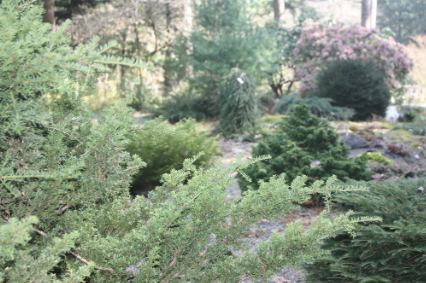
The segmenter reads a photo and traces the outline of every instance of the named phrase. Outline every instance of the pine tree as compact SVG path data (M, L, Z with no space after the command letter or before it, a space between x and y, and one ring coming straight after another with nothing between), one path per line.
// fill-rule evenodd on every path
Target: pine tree
M422 0L378 0L378 8L379 12L378 23L380 28L390 28L395 34L395 40L399 42L407 44L411 41L415 41L414 39L415 35L424 34L426 33L426 2Z

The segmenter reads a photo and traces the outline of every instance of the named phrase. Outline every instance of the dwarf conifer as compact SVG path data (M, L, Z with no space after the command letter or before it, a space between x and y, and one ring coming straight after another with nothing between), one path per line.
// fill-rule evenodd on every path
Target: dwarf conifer
M273 158L255 164L244 171L250 178L254 182L248 182L240 176L239 183L242 191L259 189L258 180L268 181L272 176L285 173L289 182L300 175L304 175L308 176L308 184L312 184L316 180L325 180L334 174L340 180L345 181L349 179L364 180L368 180L373 173L366 170L366 166L367 160L365 156L361 156L352 160L348 158L350 148L345 145L343 141L338 141L338 135L326 120L321 119L311 113L309 105L299 104L291 115L285 119L272 134L264 134L263 139L257 146L253 148L253 156L265 155L269 155Z

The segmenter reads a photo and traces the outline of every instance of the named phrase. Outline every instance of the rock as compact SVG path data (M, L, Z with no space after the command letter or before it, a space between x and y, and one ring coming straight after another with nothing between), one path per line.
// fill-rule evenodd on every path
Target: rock
M358 136L354 134L348 133L346 133L342 138L347 146L351 147L351 149L366 148L370 147L369 146L369 144L365 139Z
M374 140L371 144L371 147L374 148L382 148L384 147L382 143L381 144L378 140Z

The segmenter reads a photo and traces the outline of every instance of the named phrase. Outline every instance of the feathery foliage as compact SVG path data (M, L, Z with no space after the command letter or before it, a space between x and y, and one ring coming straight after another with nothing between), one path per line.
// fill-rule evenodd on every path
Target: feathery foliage
M325 180L332 175L336 175L338 179L345 181L349 178L360 180L368 180L373 173L366 170L367 158L364 156L355 158L355 160L351 160L347 157L350 149L345 145L343 141L338 142L338 135L326 120L321 119L310 113L309 106L301 104L296 106L294 111L279 124L279 128L272 134L263 134L264 138L257 146L253 148L253 156L266 155L271 155L272 159L263 161L255 164L244 171L254 181L251 183L247 182L243 177L239 179L240 188L244 191L249 190L255 190L259 188L258 181L263 180L268 181L272 176L284 173L290 181L300 175L308 175L308 184L313 183L316 179Z
M256 120L256 116L258 113L258 100L254 92L255 90L251 81L244 72L242 72L238 69L232 69L229 75L224 78L221 84L220 94L216 102L220 110L219 115L220 122L217 129L225 136L227 137L237 133L242 134L246 132L252 132L255 126Z
M379 217L350 218L350 213L333 220L325 218L329 206L306 233L300 222L289 225L285 235L274 234L270 242L261 244L256 253L249 252L237 258L226 255L228 248L237 250L245 245L239 240L260 217L270 217L297 209L293 202L306 201L311 193L323 193L327 198L334 191L366 189L361 187L345 188L333 185L337 178L331 178L325 183L319 180L309 187L305 186L307 177L297 177L289 187L282 178L272 178L269 183L263 183L260 190L248 193L242 198L226 204L226 189L233 181L232 172L240 171L249 165L267 158L256 158L245 164L239 162L224 170L218 166L210 170L197 169L193 164L199 156L186 160L182 169L163 175L162 185L149 194L149 200L142 197L130 198L128 192L132 177L144 164L138 156L131 156L125 150L135 129L133 125L133 111L126 106L127 100L104 110L98 122L93 122L84 115L82 98L96 91L95 82L106 69L101 63L121 63L137 67L142 65L126 60L102 56L95 42L72 49L64 32L68 23L52 33L50 24L42 24L42 8L32 5L31 1L3 0L0 5L0 121L0 260L1 280L5 282L131 282L169 282L173 280L191 282L237 282L245 275L257 279L265 279L286 264L299 265L312 257L323 254L318 245L324 238L333 236L343 228L353 234L354 222L379 221ZM167 128L155 121L144 124L145 131L167 132ZM48 95L52 99L48 110L44 97Z
M330 105L334 101L329 98L322 98L314 96L304 99L296 95L286 95L288 96L283 96L275 106L274 108L274 112L282 114L285 114L289 112L294 111L295 106L302 103L310 106L310 109L312 113L320 117L325 117L331 120L339 119L340 120L348 120L355 114L354 110L346 107L340 107Z
M426 241L425 233L426 207L424 192L418 188L424 186L425 179L413 180L403 179L391 182L371 182L366 184L371 190L371 194L361 194L356 192L338 193L335 200L337 207L343 210L354 209L354 215L361 217L370 216L380 216L384 221L377 224L356 225L358 231L355 238L351 238L348 234L342 231L336 238L325 240L322 249L331 251L330 255L316 259L313 265L304 265L308 272L308 282L415 282L421 282L425 281L426 257L425 249Z
M166 123L165 128L170 134L162 135L158 135L150 131L141 130L134 135L131 143L127 145L126 149L131 155L136 154L148 165L133 176L132 190L143 190L143 187L149 184L153 188L160 184L161 176L169 172L173 169L177 170L182 168L182 164L185 159L193 156L201 152L205 153L195 161L193 165L200 166L204 166L208 165L210 160L217 152L217 146L214 138L208 138L208 133L200 133L193 119L181 121L173 126Z

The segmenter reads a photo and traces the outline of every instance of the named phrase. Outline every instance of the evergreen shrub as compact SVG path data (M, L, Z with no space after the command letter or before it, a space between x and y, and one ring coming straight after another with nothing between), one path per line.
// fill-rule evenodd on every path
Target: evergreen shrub
M133 176L132 191L137 190L143 190L148 185L152 188L160 184L160 180L162 175L169 172L173 169L177 170L182 168L183 161L188 158L194 156L200 152L204 152L204 154L194 162L194 165L201 166L205 166L209 164L209 160L217 153L217 146L214 138L208 138L208 133L201 133L196 124L195 120L191 119L187 120L183 120L174 125L165 124L164 129L173 134L163 135L159 135L154 132L142 130L133 135L131 143L127 145L126 149L129 153L138 155L148 165Z
M297 104L305 104L309 105L312 113L320 117L328 118L326 119L330 120L348 120L355 114L354 110L346 107L342 107L332 106L333 99L327 98L322 98L314 96L304 99L296 95L286 95L281 98L274 108L275 113L285 114L289 112L293 111Z
M358 60L336 60L331 63L325 68L319 72L316 78L317 84L317 88L315 95L320 97L329 98L333 100L332 104L335 106L351 108L355 110L355 114L351 120L366 120L372 117L373 114L385 117L387 108L390 102L390 92L384 81L384 75L376 70L372 61Z
M164 100L159 103L157 108L153 109L154 116L161 116L166 119L167 119L172 123L176 123L180 121L180 120L192 118L198 121L203 121L210 117L214 116L213 105L209 100L202 96L196 94L193 89L188 89L184 88L184 89L175 90L171 92L169 96Z
M325 240L321 247L325 250L329 250L331 254L327 256L318 258L310 265L304 266L308 273L307 282L387 282L391 283L398 282L425 282L426 268L426 198L423 189L426 179L401 179L394 181L361 183L370 187L370 194L352 192L336 194L335 205L341 210L352 209L356 216L381 216L384 221L374 225L364 224L356 225L358 229L355 238L350 238L348 234L342 231L336 238Z
M300 80L299 94L303 96L317 89L316 78L318 72L327 67L334 61L350 59L357 60L368 60L374 63L374 69L384 75L385 84L394 90L397 90L399 85L403 85L406 78L413 66L412 61L407 53L403 44L397 43L384 29L381 33L378 29L371 29L357 25L345 26L341 23L334 25L330 25L325 22L314 22L311 18L304 22L305 27L302 30L300 38L294 49L294 54L295 58L298 62L294 75L294 80Z
M253 148L252 156L269 155L273 158L255 164L244 171L247 176L253 181L249 182L239 175L239 184L242 191L255 190L259 188L258 182L261 180L268 181L272 176L284 173L290 182L299 175L304 175L308 176L308 183L311 184L316 180L325 180L335 174L339 180L345 181L349 179L364 180L369 180L372 173L366 170L367 159L365 155L352 160L348 158L350 148L345 145L343 141L338 141L338 135L326 120L321 119L311 113L309 105L299 104L294 110L279 126L272 134L263 133L263 140L255 147Z
M2 0L0 6L0 172L0 282L11 282L240 282L243 276L265 280L288 264L296 266L324 252L319 249L318 242L325 237L331 237L343 227L353 233L353 224L360 221L379 221L379 218L349 219L350 212L333 221L325 217L326 209L307 232L299 222L288 225L285 236L275 233L269 242L262 243L254 254L249 251L236 259L227 254L228 249L239 250L248 247L240 240L261 217L271 218L279 212L290 212L299 208L292 203L306 201L312 193L321 193L329 197L332 191L353 190L367 190L361 187L342 187L334 185L336 178L306 186L306 177L299 177L288 186L283 179L274 178L260 190L228 203L224 201L227 195L225 188L233 184L232 173L264 158L257 158L245 164L237 161L224 171L220 166L208 170L198 169L192 164L197 157L185 160L182 170L163 175L162 185L149 194L149 200L139 196L131 198L128 193L132 176L144 164L137 155L131 156L125 150L132 132L141 128L133 124L134 111L126 106L131 100L123 101L103 111L102 115L96 123L84 115L83 97L96 92L96 82L107 70L104 64L125 64L131 67L142 68L143 64L101 55L107 50L113 47L114 43L98 48L96 39L88 45L80 45L73 50L66 32L70 22L65 23L52 33L52 26L42 22L43 8L25 0ZM143 126L144 130L167 134L167 129L156 121L149 121ZM49 95L53 98L47 110L44 95Z
M254 131L256 122L256 117L258 114L258 109L259 101L255 94L255 87L245 73L237 69L232 69L229 75L222 80L220 90L220 94L217 100L217 104L219 109L219 120L218 131L222 133L225 137L229 137L235 134L243 134L247 132L250 133Z

